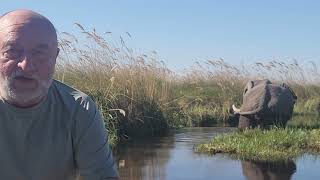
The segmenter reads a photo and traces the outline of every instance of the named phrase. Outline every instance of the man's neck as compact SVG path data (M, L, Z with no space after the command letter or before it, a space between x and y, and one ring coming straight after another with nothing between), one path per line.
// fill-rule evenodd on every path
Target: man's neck
M40 96L33 99L25 102L21 102L15 101L6 100L2 98L1 99L9 104L10 104L18 108L30 108L35 106L42 102L47 96L47 95L43 96Z

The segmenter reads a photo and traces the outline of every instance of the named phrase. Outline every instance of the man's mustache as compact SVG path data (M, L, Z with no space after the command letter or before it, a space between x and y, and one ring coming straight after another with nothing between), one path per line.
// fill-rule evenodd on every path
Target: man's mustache
M22 78L33 80L41 80L39 78L33 75L29 76L31 75L26 75L21 72L17 71L14 73L13 73L10 79L13 80L11 79Z

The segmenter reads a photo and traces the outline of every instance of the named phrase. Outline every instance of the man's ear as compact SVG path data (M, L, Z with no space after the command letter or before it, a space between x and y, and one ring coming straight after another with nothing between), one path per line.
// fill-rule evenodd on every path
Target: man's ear
M60 50L61 49L57 48L56 57L57 58L59 54Z
M52 59L52 63L55 64L56 64L56 61L59 54L60 50L58 47L55 55L56 56Z

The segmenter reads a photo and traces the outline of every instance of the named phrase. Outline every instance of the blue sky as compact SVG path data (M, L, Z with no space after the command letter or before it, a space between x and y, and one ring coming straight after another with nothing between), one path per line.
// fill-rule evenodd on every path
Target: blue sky
M320 1L270 0L266 1L226 0L222 1L208 0L160 0L156 1L138 0L113 0L69 1L57 0L48 2L41 0L9 0L1 2L0 13L20 8L32 9L48 17L60 32L65 31L74 33L78 32L73 23L78 22L89 28L95 27L99 32L111 31L115 37L124 36L127 31L133 36L126 38L128 45L138 51L145 52L155 50L171 69L182 69L191 65L198 61L203 61L211 59L223 58L229 63L247 63L275 59L289 60L293 58L305 61L312 60L318 62L320 58Z

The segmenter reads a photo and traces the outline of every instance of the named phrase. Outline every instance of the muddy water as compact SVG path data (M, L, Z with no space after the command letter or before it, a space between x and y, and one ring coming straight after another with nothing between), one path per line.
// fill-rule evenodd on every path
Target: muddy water
M218 155L212 156L204 154L198 154L193 152L194 145L208 140L218 134L234 131L234 128L216 127L210 127L208 128L190 128L173 131L165 137L149 139L133 142L120 146L115 154L121 179L140 180L206 180L213 179L234 180L249 179L255 180L270 179L274 180L279 179L283 180L296 179L320 179L320 159L315 156L306 155L295 161L288 162L270 163L234 160L222 155Z

